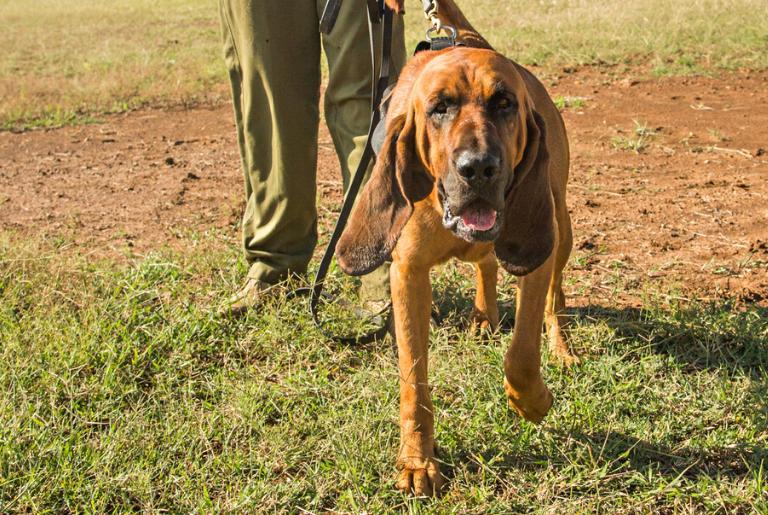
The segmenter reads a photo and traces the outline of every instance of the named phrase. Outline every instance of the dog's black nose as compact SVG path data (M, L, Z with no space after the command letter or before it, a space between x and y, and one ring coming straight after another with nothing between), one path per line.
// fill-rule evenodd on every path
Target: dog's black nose
M489 152L483 153L468 151L463 151L458 156L455 162L457 173L469 183L488 181L498 175L500 168L500 159L498 155Z

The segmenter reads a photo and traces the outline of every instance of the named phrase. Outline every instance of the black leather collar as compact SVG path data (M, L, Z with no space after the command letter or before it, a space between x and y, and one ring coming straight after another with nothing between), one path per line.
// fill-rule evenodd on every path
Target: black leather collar
M414 55L426 50L437 51L455 47L466 46L462 43L457 43L453 37L435 37L430 40L424 40L418 43L414 51Z

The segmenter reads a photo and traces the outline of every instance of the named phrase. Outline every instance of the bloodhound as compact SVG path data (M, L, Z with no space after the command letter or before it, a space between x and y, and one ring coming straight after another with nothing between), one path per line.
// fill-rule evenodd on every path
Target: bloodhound
M391 287L400 375L401 442L397 465L399 472L397 488L420 495L437 495L444 481L435 454L433 405L428 384L428 343L432 297L429 272L432 267L453 257L473 263L478 281L472 321L481 327L495 328L499 322L496 286L499 260L506 271L519 277L514 332L504 360L504 386L510 406L527 420L540 422L554 400L541 377L539 347L543 320L547 326L550 352L568 365L575 360L564 337L564 296L561 277L572 247L571 224L565 197L569 168L569 150L563 120L542 84L527 70L493 50L472 27L452 0L439 0L441 21L456 28L459 46L439 51L423 51L412 58L403 70L391 96L386 117L386 137L370 179L361 194L337 248L338 263L347 274L360 275L372 271L392 256Z

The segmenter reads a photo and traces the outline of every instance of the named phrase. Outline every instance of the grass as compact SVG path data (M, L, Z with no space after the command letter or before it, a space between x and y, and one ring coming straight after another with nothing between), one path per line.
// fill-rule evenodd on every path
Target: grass
M312 326L303 300L273 299L262 313L237 321L218 318L212 311L244 272L232 268L235 252L203 237L189 253L165 251L120 263L87 258L31 241L22 242L6 234L0 240L0 439L0 511L314 511L511 512L615 512L648 511L765 512L768 508L766 473L768 466L768 311L756 306L676 300L660 292L650 293L643 309L592 306L573 310L573 343L585 359L581 366L566 372L545 360L545 377L556 398L555 407L541 427L524 422L507 409L501 384L501 363L511 324L512 284L505 278L500 291L506 319L501 337L484 344L460 328L472 298L465 267L450 264L435 274L435 298L445 320L432 334L430 364L441 458L452 481L445 497L439 500L408 499L392 489L397 444L397 372L389 342L358 349L333 346Z
M413 500L393 490L394 462L398 444L397 373L389 341L358 349L330 344L311 323L303 299L275 299L243 320L220 319L214 312L244 274L230 245L212 237L194 237L187 253L163 249L146 256L94 260L68 245L65 236L23 238L0 232L0 504L0 512L249 511L580 512L768 512L768 310L750 303L685 301L664 287L649 283L632 285L648 294L642 308L627 307L607 296L602 304L573 309L573 343L585 362L568 372L544 360L544 375L556 398L555 407L541 427L524 422L507 409L501 384L501 362L512 324L514 288L508 277L500 287L505 326L498 337L485 343L461 329L472 299L466 267L448 264L434 274L435 297L444 322L432 331L430 361L440 455L451 481L444 499ZM219 46L216 4L207 0L116 0L109 2L42 0L29 4L0 0L0 128L20 129L95 122L101 114L139 107L219 102L229 98ZM670 2L661 0L536 2L462 1L470 18L502 52L554 74L563 66L601 65L621 73L639 65L656 74L698 73L768 66L768 14L759 0ZM639 121L615 147L642 152L654 137L654 130ZM409 0L408 43L411 47L425 28L416 1ZM582 109L583 97L558 97L559 109ZM609 282L616 293L628 288L617 265ZM576 267L599 248L574 253ZM573 273L568 287L577 292L584 286ZM711 130L711 141L725 141L727 136ZM348 282L343 295L352 300Z
M587 100L585 97L571 96L557 96L553 98L553 101L558 110L563 111L567 109L572 109L576 111L583 109L585 107Z
M146 0L115 0L108 2L95 2L88 0L38 0L34 4L0 0L0 49L0 125L6 129L74 123L96 114L122 111L146 105L183 105L202 101L213 102L228 96L221 54L216 3L208 0L168 0L161 2Z
M0 129L19 129L77 123L104 113L122 111L142 106L187 105L200 102L215 103L229 98L221 55L217 7L211 0L167 0L161 3L144 0L114 0L104 4L87 0L38 0L33 4L0 0L0 93ZM534 64L556 72L561 66L596 65L614 67L617 75L625 72L627 66L645 66L658 75L711 72L741 68L764 69L768 64L768 13L762 0L693 0L685 3L668 0L641 0L629 3L613 0L605 2L563 1L539 2L480 0L461 3L469 18L499 50L525 64ZM423 34L425 24L417 1L408 1L407 40L410 49Z
M639 154L647 150L651 142L657 135L658 131L648 126L647 122L641 122L634 120L633 136L625 136L621 135L613 137L611 142L613 147L618 150L628 150Z

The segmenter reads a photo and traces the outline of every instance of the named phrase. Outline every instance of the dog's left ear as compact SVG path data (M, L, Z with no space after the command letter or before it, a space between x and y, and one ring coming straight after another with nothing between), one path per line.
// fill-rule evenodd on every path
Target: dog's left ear
M414 113L388 120L387 131L384 142L369 180L364 187L352 211L349 222L339 241L336 252L338 264L344 272L353 275L362 275L371 272L387 260L395 246L402 230L412 214L414 203L427 197L433 188L433 178L418 160L415 147L415 128L413 120Z
M515 168L512 182L506 193L504 224L495 245L496 254L502 265L509 273L520 276L526 275L542 265L550 255L554 247L555 237L553 222L554 209L549 176L549 156L546 143L546 129L544 119L530 107L526 119L527 138L523 158Z

